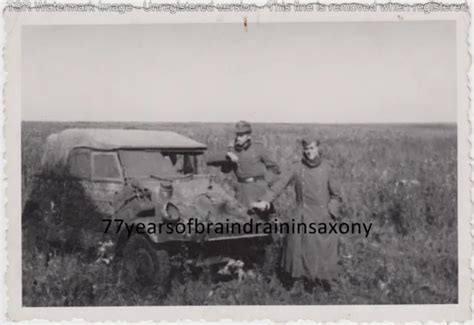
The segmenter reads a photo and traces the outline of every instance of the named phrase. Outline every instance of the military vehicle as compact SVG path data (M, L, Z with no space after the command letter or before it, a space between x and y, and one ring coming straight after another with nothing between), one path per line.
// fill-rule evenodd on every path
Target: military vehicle
M174 132L127 129L67 129L47 137L41 169L30 188L23 214L23 224L37 242L60 243L88 249L109 240L114 243L116 257L121 258L127 279L144 283L163 281L170 269L169 259L186 251L186 258L196 265L224 263L231 258L246 261L252 261L260 256L265 245L271 241L270 235L252 229L251 233L238 231L224 231L198 232L189 226L184 233L169 232L169 225L186 224L192 217L204 224L227 223L245 224L260 217L251 213L229 194L209 175L200 173L201 159L206 150L206 145ZM166 226L160 230L150 231L152 224Z

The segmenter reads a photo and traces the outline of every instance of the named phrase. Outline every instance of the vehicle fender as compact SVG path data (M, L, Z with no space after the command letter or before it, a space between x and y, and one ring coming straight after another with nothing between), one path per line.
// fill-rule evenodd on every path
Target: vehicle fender
M129 238L136 235L141 236L145 236L154 243L159 243L159 234L155 231L156 232L147 231L151 224L156 224L160 222L160 218L153 216L150 217L142 217L136 218L132 220L124 220L124 224L121 230L118 235L116 246L116 251L120 254ZM137 226L141 224L145 225L144 230L137 231ZM142 229L144 227L138 226Z

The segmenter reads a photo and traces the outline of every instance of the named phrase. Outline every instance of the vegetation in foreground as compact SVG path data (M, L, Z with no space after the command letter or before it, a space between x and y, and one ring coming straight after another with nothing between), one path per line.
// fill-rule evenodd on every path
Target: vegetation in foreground
M208 269L197 274L184 265L177 269L167 287L130 287L121 282L120 270L114 262L109 263L95 254L71 253L42 249L36 245L23 246L23 306L143 305L215 305L238 304L392 304L457 303L457 162L456 127L448 125L357 125L341 126L319 125L260 125L255 126L255 136L265 142L285 170L299 153L298 139L305 134L316 134L323 142L324 153L333 163L342 184L345 203L343 218L349 222L374 222L370 236L341 236L347 258L342 259L344 272L331 292L326 292L317 286L309 290L299 281L290 286L283 286L279 272L264 272L257 270L251 275L240 279L232 278L218 281ZM126 127L174 130L208 144L210 150L224 150L232 137L232 124L118 123L52 123L24 122L22 126L22 157L23 189L27 188L39 166L44 142L49 134L70 127ZM278 201L277 207L281 216L291 216L293 192L288 190ZM231 191L232 176L224 176L211 167L210 171ZM275 255L282 242L277 241L274 248ZM24 190L22 199L27 198Z

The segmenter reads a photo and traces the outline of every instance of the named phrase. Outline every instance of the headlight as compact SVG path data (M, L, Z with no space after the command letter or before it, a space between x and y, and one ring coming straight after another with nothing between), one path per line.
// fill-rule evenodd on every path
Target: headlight
M170 199L172 197L173 193L173 188L172 183L168 182L161 182L160 185L159 190L159 194L162 198L166 199Z
M180 212L177 206L170 202L167 202L163 207L162 216L163 214L163 219L168 222L176 222L180 220Z

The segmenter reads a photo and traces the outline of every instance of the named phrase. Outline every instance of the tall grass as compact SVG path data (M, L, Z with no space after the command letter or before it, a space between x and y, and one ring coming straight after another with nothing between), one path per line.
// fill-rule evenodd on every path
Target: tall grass
M343 218L349 222L372 222L374 226L369 237L359 236L342 236L341 240L351 258L342 259L344 272L331 292L325 292L318 287L308 291L300 281L289 287L283 285L278 274L268 275L257 273L255 277L242 280L215 281L205 271L196 276L182 269L178 272L165 290L157 288L128 288L120 282L119 269L79 254L46 253L34 247L23 247L23 305L29 306L113 305L252 304L386 304L457 303L457 160L456 127L451 125L350 125L346 126L291 124L271 125L259 124L254 126L255 136L265 143L284 170L298 157L300 147L297 141L303 135L311 134L322 139L324 155L335 165L336 177L341 181L344 203ZM127 127L174 130L207 144L210 151L224 150L232 136L232 124L118 123L47 123L23 122L22 130L23 201L26 195L25 187L31 184L32 176L38 167L45 138L51 133L70 127ZM279 214L291 216L295 193L289 189L277 201ZM232 175L222 175L217 169L203 167L204 171L212 173L232 191Z

